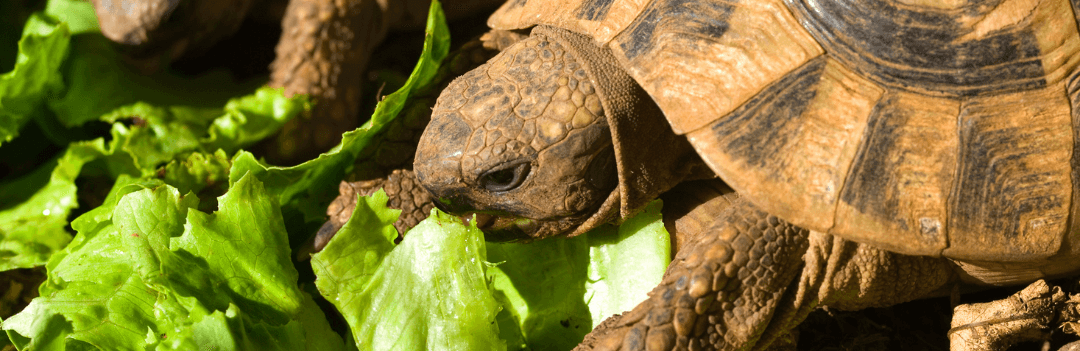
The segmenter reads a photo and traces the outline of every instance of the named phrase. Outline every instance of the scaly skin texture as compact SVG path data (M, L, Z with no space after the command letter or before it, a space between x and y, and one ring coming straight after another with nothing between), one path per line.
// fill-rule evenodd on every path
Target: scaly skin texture
M484 206L486 213L498 216L491 227L484 228L489 240L514 240L546 237L570 230L593 213L616 186L614 158L611 149L610 135L595 84L585 72L580 58L562 44L534 34L476 69L455 80L442 93L432 115L432 125L420 140L415 163L418 177L439 201L435 204L450 212L468 213ZM561 172L570 169L584 170L584 176Z
M342 133L357 127L362 77L372 50L386 34L392 21L403 9L393 1L388 2L372 0L348 1L308 0L294 0L289 3L283 22L283 35L276 49L277 56L271 67L271 86L284 88L287 95L308 94L315 103L309 114L288 122L270 144L275 146L266 150L268 159L278 163L292 163L309 158L338 144Z
M492 31L479 38L468 42L447 56L433 81L437 82L430 89L413 94L399 117L392 121L381 135L373 138L373 142L359 153L355 162L354 172L348 176L347 181L353 182L371 180L387 176L395 169L411 169L417 144L424 129L431 119L431 109L438 95L452 80L484 63L502 49L521 39L525 35L504 31Z
M711 345L718 349L726 345L752 345L761 335L800 267L799 260L808 245L808 232L755 209L747 201L741 201L719 215L724 219L677 256L660 285L650 293L650 299L625 315L610 337L602 342L599 349L617 349L619 340L625 349L669 350L675 348L692 348Z
M1059 316L1069 297L1058 287L1049 285L1044 280L1039 280L1017 293L1005 299L991 302L955 306L951 329L948 334L950 341L950 351L982 351L1005 350L1020 341L1041 341L1050 339L1050 327L1057 321L1062 322L1075 321L1075 316L1070 318L1068 308Z

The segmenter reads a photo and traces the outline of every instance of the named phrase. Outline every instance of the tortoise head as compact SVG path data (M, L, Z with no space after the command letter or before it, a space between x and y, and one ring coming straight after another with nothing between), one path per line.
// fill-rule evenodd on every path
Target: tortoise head
M435 196L436 206L450 213L465 215L477 214L480 226L491 240L510 240L546 237L572 230L596 212L617 186L616 164L611 135L594 82L588 75L580 60L562 44L544 36L535 35L509 48L486 64L455 80L442 93L435 107L432 118L419 143L414 168L422 185Z
M683 138L674 135L657 108L623 71L617 69L609 53L593 45L587 38L561 30L543 27L533 31L532 36L511 46L485 64L455 80L443 91L434 108L431 120L418 144L414 167L418 180L433 196L438 208L467 218L475 215L488 240L500 241L543 238L562 234L577 235L638 207L676 183L666 175L660 176L637 157L628 157L619 140L637 136L621 134L619 126L635 125L638 134L667 134L671 137L649 137L645 139L673 144L672 151L686 153L689 147ZM653 113L653 123L621 123L627 114ZM654 176L642 186L627 186L632 172L636 176ZM659 167L668 167L668 162L659 162ZM649 131L657 122L660 127Z

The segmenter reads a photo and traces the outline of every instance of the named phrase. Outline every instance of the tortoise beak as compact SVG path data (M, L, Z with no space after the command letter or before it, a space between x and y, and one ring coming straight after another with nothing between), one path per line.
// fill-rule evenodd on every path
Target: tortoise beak
M501 215L482 212L472 206L468 202L458 199L436 198L433 206L444 212L457 216L466 224L475 223L476 227L484 232L485 240L492 242L508 242L534 239L528 234L537 230L535 221L510 215Z

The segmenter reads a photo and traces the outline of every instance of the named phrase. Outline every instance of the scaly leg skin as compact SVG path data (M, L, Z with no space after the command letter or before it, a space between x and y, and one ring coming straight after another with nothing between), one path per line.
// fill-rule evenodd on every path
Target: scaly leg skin
M633 310L603 323L589 335L579 349L614 350L723 350L766 349L772 341L794 328L812 310L821 304L840 309L857 309L895 304L928 295L939 290L955 279L954 268L947 259L898 255L824 234L808 232L761 211L744 199L739 199L720 215L708 234L698 236L672 262L661 284L651 292L649 298Z

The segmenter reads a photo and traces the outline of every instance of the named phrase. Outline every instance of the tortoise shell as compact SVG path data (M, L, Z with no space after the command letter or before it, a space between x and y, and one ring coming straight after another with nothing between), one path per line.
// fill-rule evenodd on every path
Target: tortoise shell
M1078 194L1080 184L1080 113L1071 106L1080 102L1078 70L1080 39L1077 29L1078 4L1064 0L942 1L920 0L514 0L503 5L488 21L492 28L510 30L546 24L590 36L597 45L607 45L621 65L659 105L674 131L687 137L698 153L721 178L767 211L800 226L903 253L983 261L1039 261L1080 243Z

